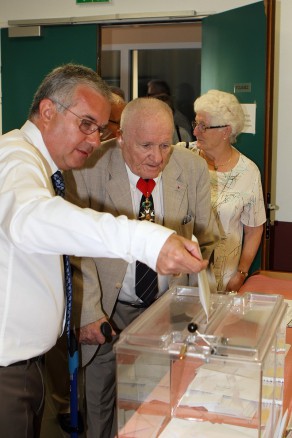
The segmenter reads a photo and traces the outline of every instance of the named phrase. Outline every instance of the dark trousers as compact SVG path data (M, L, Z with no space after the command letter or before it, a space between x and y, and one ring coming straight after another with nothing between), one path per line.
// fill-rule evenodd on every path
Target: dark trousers
M0 367L0 437L7 438L38 438L40 435L41 422L43 413L44 405L45 392L43 374L43 364L39 361L30 364L10 366L8 367Z
M87 434L87 438L113 438L117 433L116 395L116 366L115 355L113 349L113 344L117 339L117 335L111 344L103 344L93 359L85 368L85 384L86 404ZM121 304L117 302L112 318L119 329L124 329L146 309L139 309Z

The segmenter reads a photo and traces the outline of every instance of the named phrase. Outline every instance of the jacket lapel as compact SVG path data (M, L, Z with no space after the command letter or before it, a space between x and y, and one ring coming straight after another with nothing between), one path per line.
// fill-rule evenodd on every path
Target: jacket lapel
M107 185L107 191L108 195L111 200L112 204L116 211L118 215L126 215L130 218L135 218L133 211L132 205L132 201L129 181L125 164L122 155L120 148L116 147L113 151L108 166L109 177L109 181Z
M184 198L186 189L187 189L186 184L182 182L180 177L183 170L176 160L172 156L169 161L162 174L163 187L164 199L164 218L166 218L164 221L164 225L168 227L173 228L173 224L177 224L177 217L181 209L181 205Z

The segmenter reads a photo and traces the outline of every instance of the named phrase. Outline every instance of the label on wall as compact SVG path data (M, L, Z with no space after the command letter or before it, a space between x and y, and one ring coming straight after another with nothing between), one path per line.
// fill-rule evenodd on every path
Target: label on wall
M234 84L234 92L235 94L241 92L251 92L251 83L236 83L238 84Z
M77 5L78 4L83 3L109 3L112 1L110 0L76 0Z
M245 121L244 128L242 131L244 133L248 133L255 134L256 132L256 104L241 104L245 117Z

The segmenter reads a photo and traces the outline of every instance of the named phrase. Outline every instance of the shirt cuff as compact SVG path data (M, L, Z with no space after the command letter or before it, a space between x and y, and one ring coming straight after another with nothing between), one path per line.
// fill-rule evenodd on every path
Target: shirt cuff
M154 224L148 221L144 220L145 221L137 221L138 223L136 231L137 235L137 239L134 239L135 243L134 244L133 253L137 260L141 260L151 268L156 271L156 266L158 257L161 250L166 241L170 235L176 232L163 226L156 224L153 226Z

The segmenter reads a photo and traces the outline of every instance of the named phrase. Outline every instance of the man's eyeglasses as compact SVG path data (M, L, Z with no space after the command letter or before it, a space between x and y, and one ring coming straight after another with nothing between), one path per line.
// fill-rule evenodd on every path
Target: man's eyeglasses
M120 125L120 121L116 121L109 119L109 122L113 124Z
M192 124L193 129L197 129L196 128L202 133L206 132L206 130L212 129L223 128L229 126L227 125L223 125L211 126L207 126L203 123L201 122L197 122L193 121Z
M94 122L89 119L83 118L79 116L71 110L69 108L58 101L54 100L52 100L55 104L59 105L68 111L81 120L81 122L79 126L79 130L83 133L87 135L90 135L98 130L100 138L106 137L108 134L108 130L107 126L100 126L98 125Z

